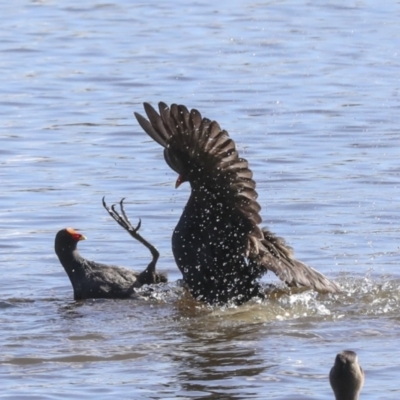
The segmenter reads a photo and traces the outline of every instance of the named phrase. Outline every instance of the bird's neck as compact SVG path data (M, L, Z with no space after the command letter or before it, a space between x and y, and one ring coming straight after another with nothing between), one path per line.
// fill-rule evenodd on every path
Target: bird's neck
M190 201L194 202L202 203L204 207L204 202L205 200L209 201L213 201L217 199L219 194L218 190L213 189L212 191L208 186L204 186L204 184L191 184L191 190Z
M59 259L68 275L71 277L71 274L75 276L79 275L83 273L82 264L83 259L77 249L66 251L65 251L58 253Z

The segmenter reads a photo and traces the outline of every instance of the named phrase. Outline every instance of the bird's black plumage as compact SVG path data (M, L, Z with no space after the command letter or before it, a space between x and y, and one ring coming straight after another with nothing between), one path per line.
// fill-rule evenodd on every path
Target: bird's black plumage
M191 186L191 195L172 236L172 246L175 260L192 295L209 303L225 303L230 300L241 303L262 292L256 280L269 269L290 286L313 288L322 292L335 292L339 290L338 286L320 273L294 258L291 248L286 245L283 239L277 237L265 228L261 229L259 225L262 221L252 172L249 168L247 160L239 157L235 144L226 131L221 129L218 123L202 117L199 111L194 109L190 111L184 106L173 104L169 108L165 103L159 102L159 113L149 103L143 103L148 120L135 112L135 116L146 133L164 148L164 157L168 165L179 174L178 183L188 181Z
M103 200L103 205L113 218L130 233L131 236L149 248L153 256L152 260L144 271L140 273L121 267L107 265L84 259L78 252L77 245L79 241L86 239L83 235L70 228L63 229L58 232L55 238L55 251L71 282L74 293L74 299L79 300L93 298L102 298L121 299L130 297L136 288L139 288L145 284L153 284L167 281L166 276L160 273L156 273L156 263L159 256L158 251L139 234L140 222L136 228L132 227L124 211L122 200L120 204L121 206L122 216L115 210L114 205L110 210Z

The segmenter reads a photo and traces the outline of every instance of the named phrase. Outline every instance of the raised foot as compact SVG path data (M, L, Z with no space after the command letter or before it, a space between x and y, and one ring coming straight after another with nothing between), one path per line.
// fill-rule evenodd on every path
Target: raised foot
M105 197L103 197L102 202L103 206L109 214L117 223L131 234L135 239L140 236L138 232L141 226L141 221L140 217L136 228L133 227L127 216L125 212L123 203L126 198L122 198L120 202L119 201L121 216L115 208L117 204L113 204L110 209L105 202Z
M161 274L156 274L156 264L159 257L159 251L145 239L138 232L141 226L141 218L136 227L133 227L126 214L124 208L124 203L125 198L122 198L119 203L120 209L120 214L116 209L116 204L113 204L110 209L105 202L105 197L103 197L102 202L103 206L111 217L124 229L135 239L141 243L148 248L151 253L153 258L145 270L140 274L138 278L142 284L151 284L161 282L165 282L166 278Z

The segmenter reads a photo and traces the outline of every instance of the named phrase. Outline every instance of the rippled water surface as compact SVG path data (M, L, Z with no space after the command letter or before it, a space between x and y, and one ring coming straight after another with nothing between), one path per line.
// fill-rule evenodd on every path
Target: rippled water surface
M132 398L155 399L333 399L327 376L337 352L346 348L356 351L367 375L362 399L398 399L400 395L399 241L400 205L399 129L400 101L400 4L395 2L352 1L308 2L302 0L258 2L232 0L228 4L209 2L61 1L5 1L0 7L1 94L0 205L2 289L0 299L0 372L3 398L21 399ZM227 129L254 171L264 223L294 246L297 257L338 281L344 289L340 295L319 295L309 292L290 295L274 288L264 303L251 302L239 308L211 309L192 302L175 283L181 276L174 263L170 247L170 236L189 194L188 185L174 190L175 174L164 162L161 148L141 131L132 113L141 110L144 100L155 104L159 101L182 103L195 108ZM168 273L171 283L132 300L74 302L70 284L52 249L57 230L72 225L88 237L79 250L87 258L142 270L149 260L149 253L112 221L101 205L102 195L111 203L126 197L126 209L132 221L142 218L142 232L162 253L158 268ZM265 283L278 281L268 274Z

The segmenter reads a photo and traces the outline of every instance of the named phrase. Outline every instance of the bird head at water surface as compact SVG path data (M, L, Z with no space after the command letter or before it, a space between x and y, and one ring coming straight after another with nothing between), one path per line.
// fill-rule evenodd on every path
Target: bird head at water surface
M336 400L358 400L360 392L363 386L365 378L365 374L362 368L359 364L357 355L354 351L348 350L344 350L337 354L334 365L331 370L329 376L330 383Z

